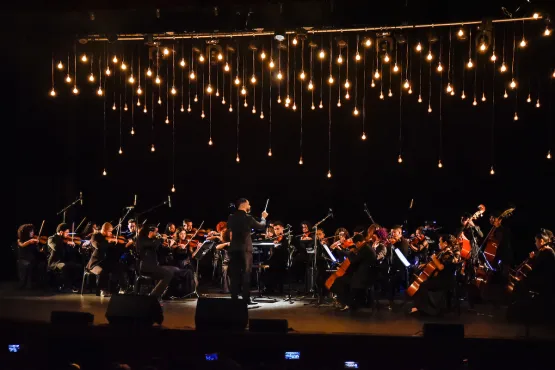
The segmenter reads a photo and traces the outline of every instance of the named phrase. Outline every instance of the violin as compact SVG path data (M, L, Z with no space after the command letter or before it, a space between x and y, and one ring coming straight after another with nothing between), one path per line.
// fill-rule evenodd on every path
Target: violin
M63 238L63 240L65 243L72 242L76 245L81 245L82 242L80 237L72 236L67 237Z
M35 237L31 238L31 240L35 240L37 244L43 244L43 245L47 243L48 239L48 237L46 236L37 236L39 237Z
M110 236L105 239L109 242L119 244L126 244L127 242L126 238L123 236Z

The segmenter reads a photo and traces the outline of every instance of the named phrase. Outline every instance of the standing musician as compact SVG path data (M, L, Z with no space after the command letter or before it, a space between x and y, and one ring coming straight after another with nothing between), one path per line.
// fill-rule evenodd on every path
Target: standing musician
M389 311L393 310L394 302L394 296L397 290L401 286L406 287L407 283L407 274L406 267L396 254L394 249L398 249L406 259L408 257L409 243L404 237L402 231L402 226L396 225L391 228L390 245L387 257L389 264L388 285L388 289L387 293L389 301Z
M458 232L458 237L461 244L461 248L464 248L464 243L469 242L471 247L470 256L464 263L464 267L461 273L464 284L467 298L470 308L473 309L476 302L480 300L480 293L472 283L476 280L476 270L479 266L479 250L480 252L479 239L485 237L480 227L473 222L473 215L465 212L461 218L461 227Z
M514 257L511 243L512 237L509 228L503 225L503 218L500 217L501 213L497 212L491 215L489 220L491 224L495 229L490 237L496 241L497 245L496 253L492 265L495 266L502 276L506 278L508 275L510 267L514 261Z
M227 223L225 223L225 227L220 230L221 236L220 243L216 245L215 249L220 253L222 266L221 265L222 292L224 294L229 294L230 292L229 260L229 254L228 249L230 245L230 231L227 227Z
M119 283L119 287L123 288L128 286L128 277L126 265L119 263L120 257L125 251L126 244L122 245L118 243L118 239L113 237L113 226L109 223L104 223L101 228L100 232L93 235L91 239L91 244L94 250L88 263L87 268L89 271L98 277L98 286L100 290L100 295L106 297L111 295L109 288L110 276L111 274L111 281L115 283Z
M232 299L238 299L238 296L242 289L242 298L248 304L253 304L250 300L250 278L252 270L252 250L251 229L262 229L266 226L267 211L262 212L261 222L257 222L249 213L251 209L249 201L244 198L240 198L236 203L236 210L234 214L230 215L227 223L230 230L230 240L229 253L230 259L229 266L229 270L231 281L231 295Z
M149 225L142 228L137 239L137 249L140 260L140 271L149 275L159 281L150 294L151 295L161 299L168 286L175 274L179 269L174 266L159 266L157 251L161 247L162 241L158 236L158 228L153 225Z
M413 314L420 312L426 314L435 316L441 313L450 299L450 292L455 286L455 272L460 261L460 252L457 246L457 239L452 235L444 235L440 237L439 243L440 253L432 255L432 262L437 268L437 273L429 278L420 285L414 296L414 306L410 313Z
M57 272L61 272L62 276L62 284L65 290L70 290L74 292L78 292L77 286L78 286L82 271L82 267L74 258L75 254L73 250L76 244L74 243L69 235L70 230L69 225L65 223L62 223L57 226L56 234L48 238L48 245L50 253L48 260L48 269Z
M352 238L355 244L355 248L347 255L351 265L348 267L347 274L337 279L330 289L337 294L337 298L343 307L339 310L344 311L355 310L359 307L362 300L364 299L366 290L372 283L372 271L376 265L376 252L360 232ZM374 225L368 230L372 233L375 231Z
M24 224L19 227L17 234L18 238L17 242L18 246L18 274L20 282L20 288L24 288L28 285L30 288L33 281L40 277L40 260L38 257L39 252L38 245L39 241L34 234L34 226L31 224Z
M273 293L277 289L280 294L283 294L284 281L286 276L289 246L288 238L284 236L284 226L281 221L274 221L274 227L275 237L273 240L275 245L271 250L271 255L264 266L264 273L262 278L265 288L265 293Z
M331 252L329 248L328 238L326 238L325 232L322 228L318 228L316 235L318 241L316 259L317 269L317 273L315 281L318 291L318 296L323 298L324 292L325 282L329 276L329 272L327 271L335 267L334 262L330 258L328 254L325 249L326 248Z

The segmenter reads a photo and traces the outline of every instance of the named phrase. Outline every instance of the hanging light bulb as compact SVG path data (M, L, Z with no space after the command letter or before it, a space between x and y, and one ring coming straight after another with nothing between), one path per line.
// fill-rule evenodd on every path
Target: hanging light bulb
M184 106L182 103L180 107L180 112L184 113L183 112L185 111Z
M321 100L319 104L319 108L322 109L323 109L323 101Z
M529 93L526 101L528 102L526 103L531 103L532 99L531 101L531 96Z
M390 59L390 58L387 52L386 53L384 57L384 61L385 63L389 63Z
M240 162L240 158L238 153L236 157L236 162L239 163Z
M551 152L549 149L546 157L547 159L551 159L552 158L551 153Z
M380 77L380 74L377 68L374 74L374 78L377 79L381 78Z
M203 63L205 59L203 54L200 54L199 58L199 62Z
M308 88L309 90L313 90L313 86L314 88L312 81L313 80L309 81Z
M437 71L440 72L444 71L443 70L443 67L441 63L442 62L439 62L437 67Z
M146 105L145 106L143 110L144 113L146 114L148 111Z
M130 82L128 83L134 84L135 80L133 75L131 75L128 80Z
M422 46L420 42L419 41L416 47L416 50L417 52L421 52L422 48Z
M519 44L520 47L523 48L527 46L527 42L524 37L523 37L520 43Z
M260 119L264 119L264 114L265 113L261 112L260 117Z
M405 89L409 89L410 85L409 81L407 80L409 79L406 79L403 86Z
M296 37L292 40L293 45L297 45L298 43L298 41Z
M137 99L137 106L141 106L141 104L140 99Z
M543 35L545 36L549 36L551 35L551 31L546 25L546 28Z
M477 106L477 100L475 96L472 104L473 106Z
M312 103L311 108L311 110L315 110L316 107L315 107L314 103Z
M116 111L115 110L117 109L116 104L114 101L112 108L112 110Z
M347 90L345 97L346 100L349 100L350 99L350 95L348 91Z
M118 63L118 59L116 55L115 54L112 60L112 61L114 64Z
M455 92L453 89L450 94L452 96L456 95L455 94Z
M457 34L458 37L462 37L464 36L464 32L463 28L460 28Z
M224 70L225 72L229 72L230 68L228 63L227 61L224 67Z
M469 58L469 60L467 64L467 68L471 69L471 67L472 69L474 65L471 58Z
M372 43L371 39L366 39L365 44L366 47L370 47Z
M433 56L431 50L430 50L426 58L428 61L432 61L433 60Z
M272 157L272 152L271 148L270 148L267 155L270 157Z
M361 59L361 57L359 53L357 52L355 56L355 60L358 61L362 60Z
M264 51L262 51L260 55L260 57L263 61L266 57L266 55Z
M223 56L222 53L218 53L217 57L218 61L219 61L223 60ZM264 56L262 58L263 60L265 56ZM262 54L264 55L264 53Z
M453 91L453 89L450 83L448 83L447 86L446 91L449 93Z
M86 62L88 61L87 55L85 54L83 54L81 58L81 61L85 63Z
M204 119L205 118L205 114L203 109L201 112L201 118Z
M428 113L431 113L432 111L431 103L430 105L429 103L428 109Z
M495 173L494 168L495 167L491 166L490 173L490 175L494 175Z
M418 103L422 103L423 102L421 94L419 94L418 99Z
M508 98L508 94L506 89L505 89L503 97L506 99Z
M500 72L503 73L507 71L507 67L505 63L506 62L502 62L502 64L500 68Z
M491 57L490 58L491 61L494 62L498 59L497 58L495 54L496 53L492 53Z
M256 81L256 76L253 74L251 78L251 82L252 84L256 83L257 79Z
M463 90L461 95L461 99L464 100L466 97L464 90Z
M253 104L252 113L255 114L256 114L256 109L254 105Z
M159 98L157 102L159 105L162 105L162 101L160 97Z
M350 83L348 79L347 78L344 85L347 90L350 86Z
M174 185L172 185L171 191L173 194L176 190Z
M140 85L139 85L137 89L137 95L142 95L142 91L143 92Z
M50 96L54 97L56 96L56 92L54 88L52 88L50 92Z
M180 62L180 66L183 67L185 67L186 64L185 59L182 58Z
M151 146L151 152L155 152L155 147L153 143Z
M248 104L245 98L244 105L245 108L248 107Z
M292 107L293 111L296 111L297 107L295 102L293 102L293 106Z
M211 85L209 84L206 89L206 92L209 94L211 94L213 90L212 89Z
M555 78L555 68L552 75L553 78Z
M338 100L337 107L341 107L341 102L342 101Z
M300 74L300 79L303 80L304 80L306 76L304 71L303 70Z
M363 140L366 140L367 137L364 131L361 136L362 141Z
M514 121L518 121L519 118L517 112L515 112L514 117L513 116Z
M228 110L230 111L228 112L233 112L233 108L231 104L230 105L230 106Z
M329 84L333 84L334 80L332 76L333 75L330 75L328 81Z
M123 154L122 148L120 147L118 152L120 155Z
M57 68L60 70L62 70L64 66L63 65L63 64L60 60L58 64L57 63Z
M540 108L540 100L538 97L536 104L536 108Z
M167 47L163 49L163 55L169 55L170 52L168 48Z
M246 95L246 88L243 86L241 90L241 94L244 95Z
M438 162L438 168L442 168L443 166L442 162L440 159Z
M340 64L342 64L343 60L342 55L340 54L337 59L337 63Z
M357 107L355 107L353 113L354 116L358 116L359 115L359 111L358 111Z
M482 41L479 47L479 49L481 52L485 52L487 49L487 45L483 42Z
M329 178L333 177L332 176L331 171L328 171L327 176Z
M103 91L101 87L99 86L97 91L97 95L100 96L104 95L103 94Z
M375 82L373 78L371 81L371 85L369 86L374 87L375 87Z
M388 94L389 97L392 97L393 96L391 88L390 87Z
M511 81L510 85L509 85L511 89L515 89L517 85L515 80L514 77Z
M89 76L88 80L91 82L94 82L95 81L95 77L93 73L92 72Z
M222 100L222 104L225 105L226 103L225 97L223 97Z
M149 77L153 76L152 75L152 69L151 71L150 66L147 70L146 76L147 75Z
M413 92L412 87L409 87L408 94L412 94Z
M403 161L402 157L399 153L398 159L398 163L402 163Z
M102 173L103 176L106 176L107 174L107 172L105 168Z
M211 138L210 137L208 144L210 146L214 145L213 144L213 142Z
M481 102L485 102L486 100L485 92L483 92L481 100L483 101Z
M124 106L124 111L128 111L128 107L126 102Z
M134 128L132 128L130 134L133 135L135 134Z
M220 95L219 91L217 88L215 95L217 97L221 96Z
M273 60L271 59L269 63L269 68L272 69L275 67L275 64Z
M397 64L398 63L395 63L393 68L393 72L397 73L398 71L399 73L399 68Z
M235 85L239 85L240 83L240 79L238 77L237 75L234 81Z
M281 102L281 98L278 94L277 103L280 104Z
M303 161L302 155L299 160L299 165L303 165L304 162Z
M65 79L66 83L70 83L72 80L71 76L68 74L67 74Z
M379 98L382 100L384 99L384 95L383 92L380 92Z
M156 76L155 81L156 84L160 84L161 82L161 80L159 76Z
M534 19L538 19L539 17L539 13L535 12L534 14L533 12L533 17Z
M192 111L191 106L189 103L187 110L188 114L189 113Z
M282 71L278 71L277 78L280 80L282 80L283 76L281 72Z
M122 61L121 68L123 70L127 70L127 66L124 61L123 63Z
M79 94L79 90L76 85L75 85L72 91L74 95L75 95Z
M196 78L194 71L191 71L189 75L189 77L192 81L193 80Z

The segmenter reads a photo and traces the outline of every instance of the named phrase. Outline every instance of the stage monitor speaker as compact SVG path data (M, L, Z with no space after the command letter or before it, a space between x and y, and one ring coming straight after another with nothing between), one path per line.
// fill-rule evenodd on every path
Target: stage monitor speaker
M288 325L288 321L284 319L249 319L249 331L252 332L280 333L287 333L289 328Z
M94 323L94 315L90 313L86 312L57 311L52 311L51 316L50 323L56 325L81 325L86 326Z
M441 339L445 338L450 339L464 339L464 324L447 324L429 323L425 323L423 327L423 334L424 338L433 339Z
M132 295L115 295L110 300L107 311L105 316L111 325L151 326L155 323L161 325L164 319L162 309L156 297L152 296Z
M195 324L196 330L205 331L240 331L245 330L248 320L248 309L245 300L220 298L199 298L197 302L195 317Z

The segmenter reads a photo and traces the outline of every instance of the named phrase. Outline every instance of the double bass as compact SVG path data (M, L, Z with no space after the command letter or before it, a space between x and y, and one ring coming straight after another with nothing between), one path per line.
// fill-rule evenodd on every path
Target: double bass
M495 222L510 217L516 208L509 208L502 213L499 217L495 218L492 222L493 226L484 241L485 249L483 244L482 246L483 252L488 262L493 262L497 253L497 249L502 240L495 239L495 230L498 228L495 226Z
M432 258L421 270L419 274L415 275L415 279L409 287L406 292L409 297L412 297L419 289L422 283L431 278L436 276L439 271L443 270L444 266L438 266ZM447 252L452 250L450 248L446 248L439 252L436 257L437 260L440 260L443 255Z
M532 251L530 257L525 260L514 270L509 273L509 281L506 288L507 293L513 293L515 286L527 277L529 273L533 270L533 261L537 253Z
M471 256L472 246L470 240L464 238L462 232L460 238L461 246L461 257L464 261L465 260L469 259ZM470 219L472 221L480 217L482 217L485 212L486 208L482 203L478 207L478 211L474 213Z

